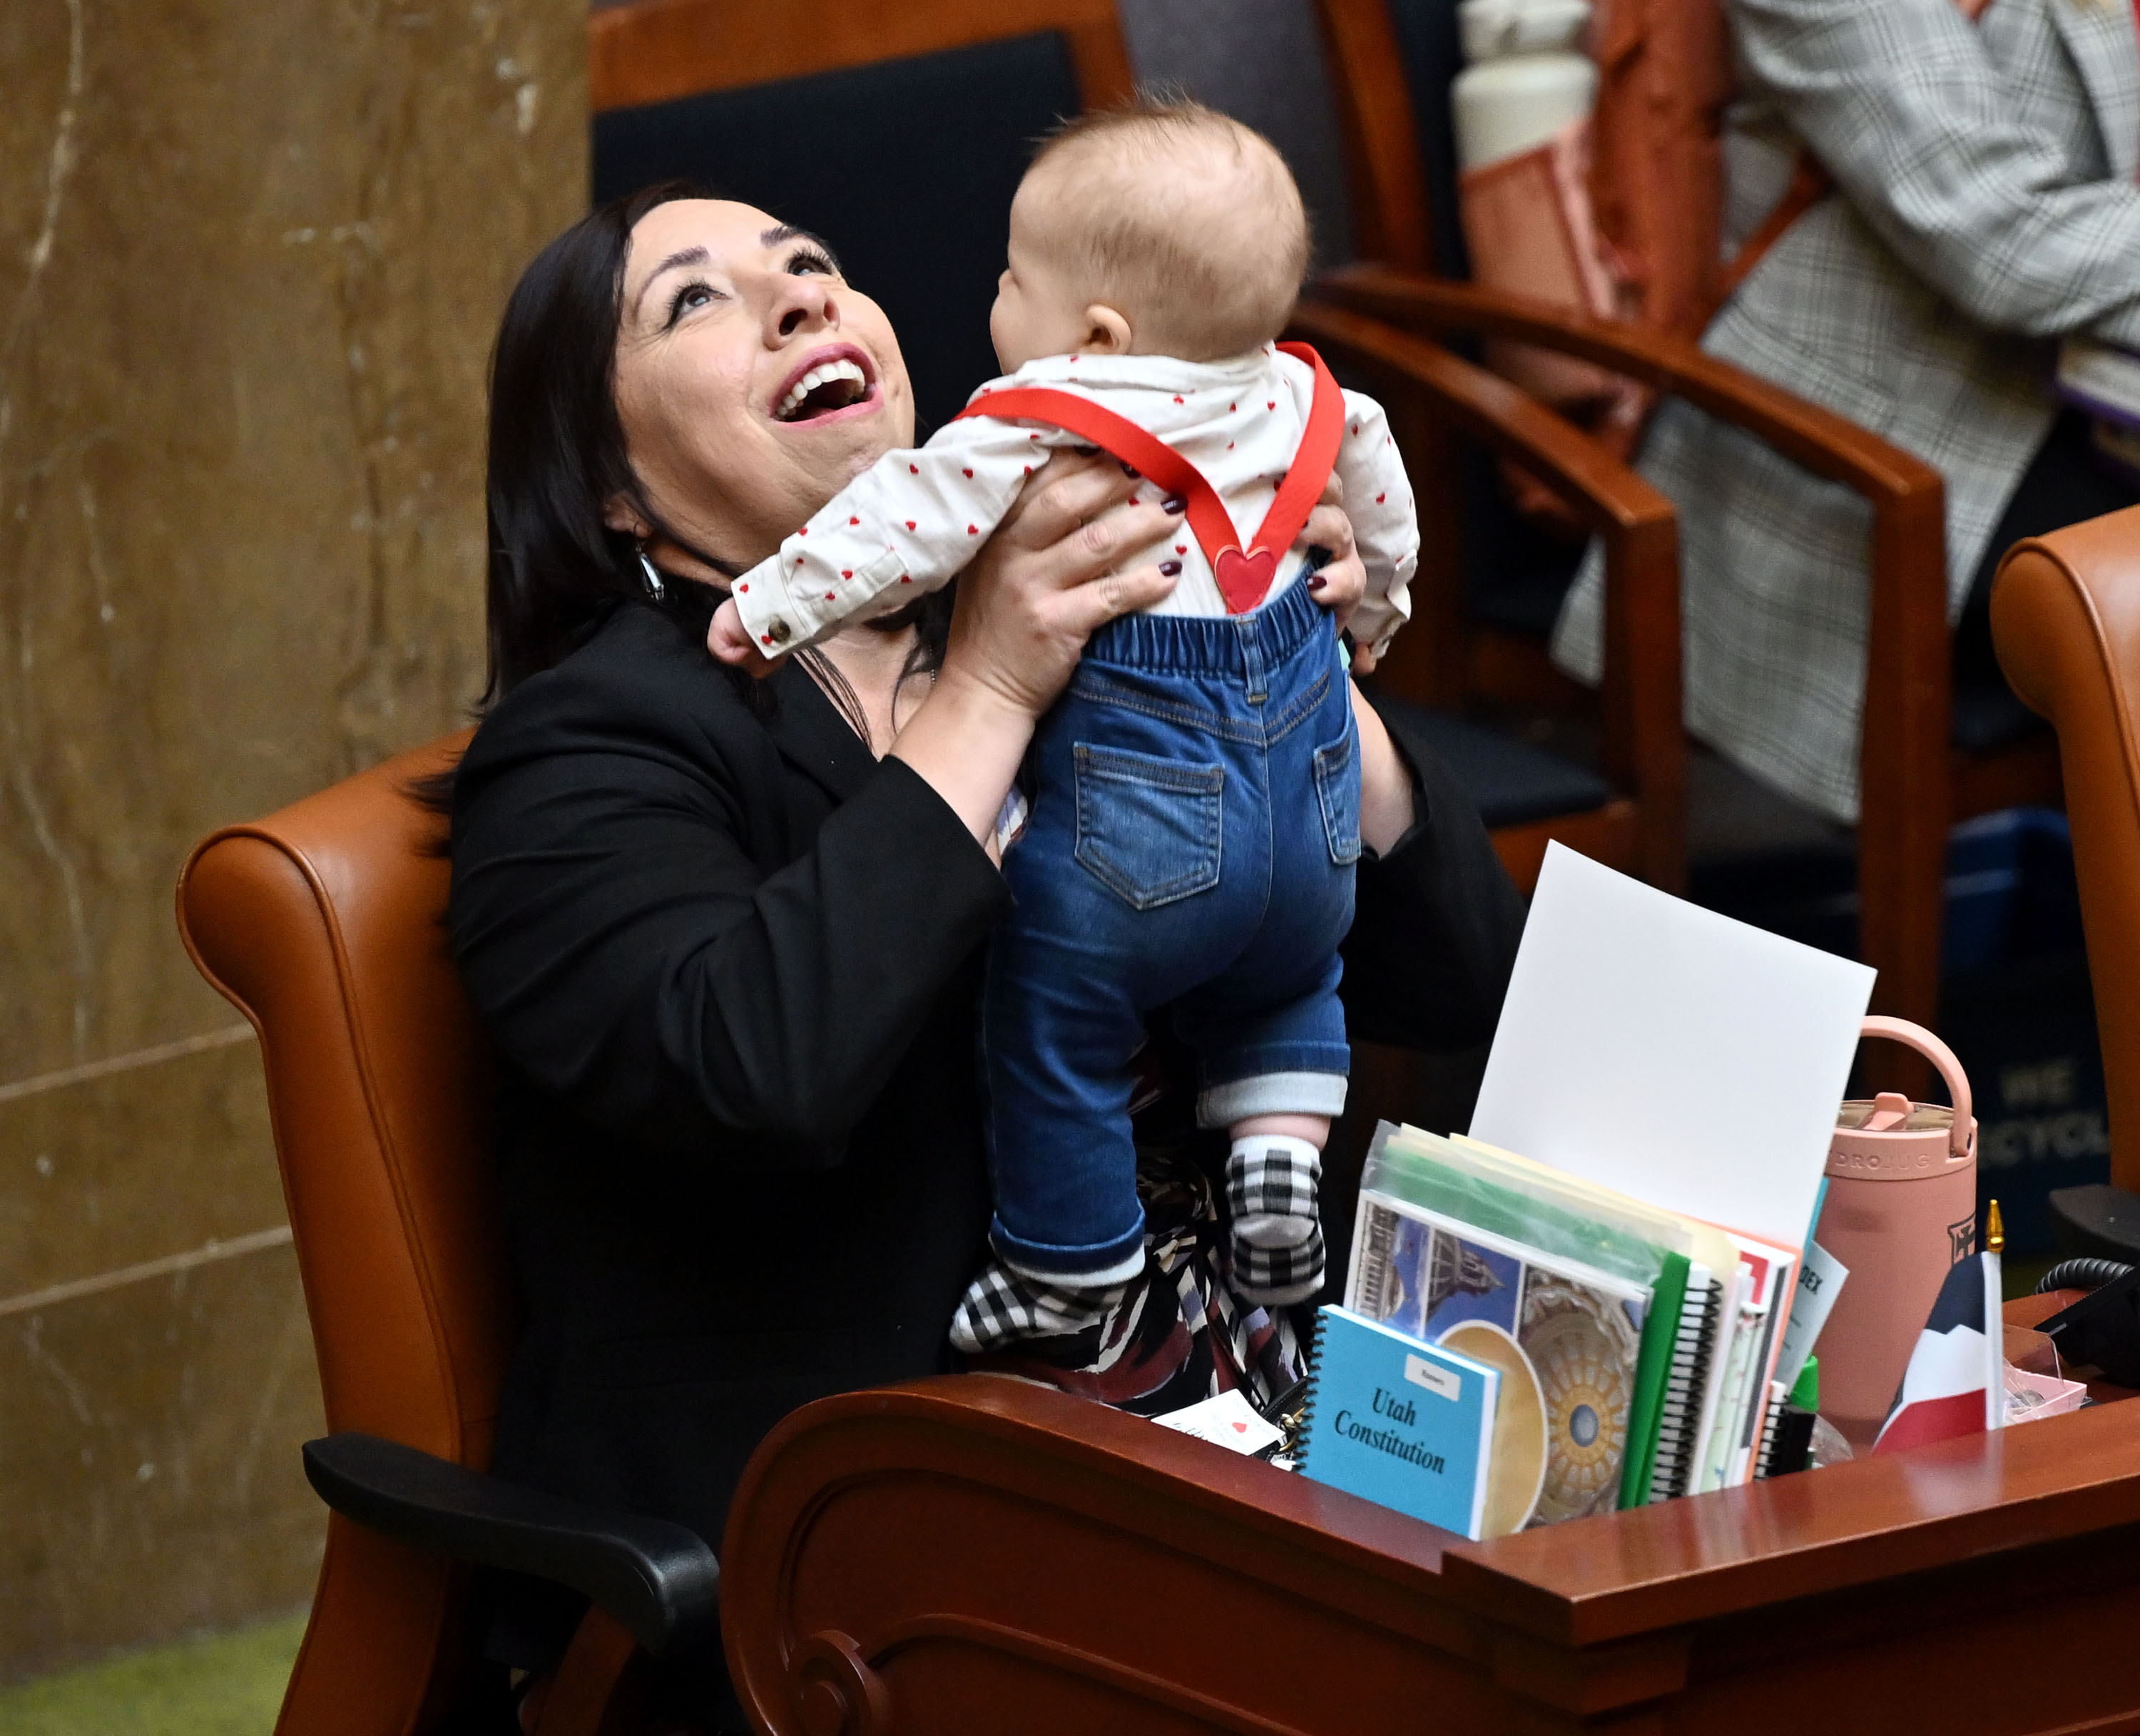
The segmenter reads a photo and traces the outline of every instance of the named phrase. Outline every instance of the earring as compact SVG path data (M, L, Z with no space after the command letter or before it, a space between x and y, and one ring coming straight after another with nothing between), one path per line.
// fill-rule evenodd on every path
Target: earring
M665 590L660 574L646 554L642 540L637 546L638 558L642 567L648 590L655 600L660 601L665 597Z

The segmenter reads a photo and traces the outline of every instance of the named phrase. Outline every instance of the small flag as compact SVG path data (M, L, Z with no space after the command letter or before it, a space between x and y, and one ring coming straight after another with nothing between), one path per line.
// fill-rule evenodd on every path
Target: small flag
M1994 1334L2001 1320L2000 1259L1997 1254L1979 1253L1956 1263L1949 1271L1905 1372L1901 1389L1872 1450L1877 1453L1901 1449L2000 1427L2004 1423L2003 1334Z

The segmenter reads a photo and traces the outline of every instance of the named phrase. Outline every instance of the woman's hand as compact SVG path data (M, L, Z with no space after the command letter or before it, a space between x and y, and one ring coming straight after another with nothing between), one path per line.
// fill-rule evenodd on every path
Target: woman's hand
M1365 592L1365 565L1357 552L1350 521L1336 501L1341 486L1333 475L1323 502L1314 509L1295 545L1296 552L1319 549L1330 557L1307 581L1317 603L1332 611L1337 631L1344 633ZM1366 674L1374 667L1374 658L1363 650L1356 650L1352 668L1358 673Z
M1366 581L1364 564L1357 552L1350 522L1342 509L1342 481L1333 473L1326 483L1321 501L1311 514L1293 547L1298 553L1319 550L1329 558L1308 581L1318 603L1333 611L1337 630L1342 635L1363 596ZM1356 645L1352 666L1355 674L1365 674L1372 671L1379 656L1370 648Z
M1017 503L961 578L940 686L955 677L978 684L1007 704L1037 719L1067 685L1088 636L1102 625L1164 599L1178 579L1180 563L1150 564L1119 574L1113 566L1123 552L1149 547L1168 532L1184 508L1156 503L1154 488L1110 459L1058 452L1028 482ZM1141 492L1141 505L1121 504Z
M1088 636L1107 622L1159 601L1171 591L1180 570L1174 561L1117 572L1113 563L1125 552L1150 547L1176 523L1182 505L1154 501L1152 486L1108 459L1058 452L1027 483L1018 500L960 579L946 656L934 690L891 748L951 803L978 840L988 841L1038 720L1068 684ZM1124 503L1141 491L1140 505Z

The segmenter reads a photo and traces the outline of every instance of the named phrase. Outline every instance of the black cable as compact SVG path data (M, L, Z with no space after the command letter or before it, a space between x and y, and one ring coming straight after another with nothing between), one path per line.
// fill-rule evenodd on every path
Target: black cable
M2039 1280L2035 1292L2040 1295L2066 1287L2093 1291L2130 1273L2135 1268L2128 1263L2102 1258L2091 1257L2064 1260L2053 1266Z

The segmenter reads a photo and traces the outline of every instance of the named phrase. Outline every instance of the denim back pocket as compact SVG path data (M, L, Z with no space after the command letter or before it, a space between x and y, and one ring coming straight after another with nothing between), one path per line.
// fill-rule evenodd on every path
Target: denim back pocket
M1077 800L1076 860L1134 909L1148 910L1207 890L1220 880L1223 826L1223 767L1195 764L1078 743L1073 748Z
M1360 776L1354 752L1354 731L1348 726L1347 733L1338 740L1316 750L1313 758L1315 781L1331 859L1339 867L1357 863L1362 853L1359 832Z

